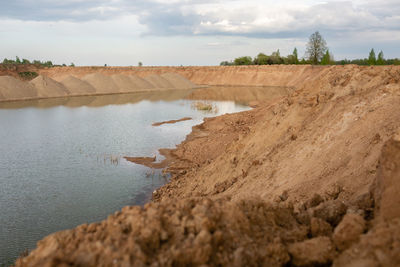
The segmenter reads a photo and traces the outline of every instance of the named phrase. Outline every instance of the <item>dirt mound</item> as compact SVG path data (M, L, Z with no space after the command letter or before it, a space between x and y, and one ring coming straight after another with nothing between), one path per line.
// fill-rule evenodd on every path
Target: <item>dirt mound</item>
M88 83L87 82L70 75L69 75L61 81L61 82L69 91L71 95L85 95L92 94L96 92L96 89Z
M36 88L30 84L19 80L13 77L9 76L0 76L0 99L6 99L4 100L13 99L25 99L34 98L38 96L38 94Z
M161 75L161 77L165 79L176 89L185 89L194 88L197 86L189 80L182 76L178 74L174 73L166 73Z
M55 97L66 96L70 94L70 93L66 87L62 84L58 82L51 79L51 78L44 76L40 75L34 79L30 82L37 90L39 98L40 97Z
M130 76L133 83L135 87L135 88L139 88L145 90L150 90L156 88L151 83L140 77L136 76L132 75L134 76Z
M119 91L122 92L132 92L136 91L141 88L137 88L133 82L130 76L125 75L121 74L118 74L111 76L115 84L119 87Z
M279 266L289 262L290 258L285 244L304 240L307 236L307 227L298 223L293 212L290 208L269 205L259 200L254 200L234 204L227 201L215 202L205 199L197 200L178 201L173 203L147 204L145 208L135 207L127 207L100 223L80 226L75 229L54 234L41 241L38 248L27 257L18 261L17 266L29 265L64 264L91 266L105 265L133 266L150 265L156 263L166 266L177 265L181 266L195 264L230 265L243 266L250 263L254 264Z
M83 77L82 80L87 82L93 86L96 90L96 93L116 93L120 92L120 88L118 86L113 80L111 77L98 73L92 73L94 74L90 74Z
M151 84L156 89L174 89L174 85L171 82L164 78L158 75L150 75L148 76L147 76L143 79L145 80Z

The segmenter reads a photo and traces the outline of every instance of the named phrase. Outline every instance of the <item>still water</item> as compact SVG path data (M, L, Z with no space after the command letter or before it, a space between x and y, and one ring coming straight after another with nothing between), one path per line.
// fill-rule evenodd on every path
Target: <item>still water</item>
M148 201L153 190L166 183L167 179L146 167L125 161L122 156L149 156L158 155L158 148L171 148L183 141L193 125L199 124L206 117L247 110L247 107L230 101L211 102L217 108L217 112L206 112L195 109L191 100L182 100L182 92L71 98L0 104L0 265L10 265L26 249L33 249L37 241L53 232L74 227L80 224L103 220L109 215L127 205L140 205ZM152 123L179 118L192 116L193 120L153 127Z

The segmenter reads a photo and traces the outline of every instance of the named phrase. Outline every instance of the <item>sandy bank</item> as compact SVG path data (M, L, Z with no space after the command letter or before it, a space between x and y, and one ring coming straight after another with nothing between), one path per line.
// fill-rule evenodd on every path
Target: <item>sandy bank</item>
M153 123L152 126L160 126L164 124L172 124L183 121L191 120L193 119L189 117L185 117L177 120L172 120L160 122Z
M96 72L85 75L81 79L69 74L53 79L45 75L40 75L30 82L22 81L10 76L0 76L0 101L9 101L33 99L54 98L72 96L83 96L126 93L153 91L178 90L186 90L199 87L178 74L167 73L162 76L153 74L144 78L134 76L119 74L115 74L111 76L104 75Z
M133 265L206 265L327 266L400 266L400 239L399 196L395 190L400 185L400 139L400 67L365 68L350 66L342 67L276 66L269 68L221 68L219 73L209 73L212 68L198 68L198 73L187 71L185 78L192 75L191 81L199 82L209 74L210 83L219 83L230 77L237 76L233 82L240 83L252 80L253 85L263 83L270 86L297 87L287 95L268 101L261 101L258 107L249 111L206 119L203 124L193 127L193 131L177 149L168 151L175 160L169 163L168 169L173 175L171 182L153 193L153 202L141 207L127 207L103 221L50 235L40 242L37 249L18 261L16 265L73 264L95 266L100 264ZM210 94L219 93L210 88Z

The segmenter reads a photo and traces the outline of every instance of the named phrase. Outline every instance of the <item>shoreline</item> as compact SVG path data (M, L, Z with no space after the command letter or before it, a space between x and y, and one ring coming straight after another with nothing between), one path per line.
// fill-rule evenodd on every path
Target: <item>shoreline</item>
M252 110L205 119L202 124L195 126L183 142L170 152L177 158L165 169L173 175L169 182L153 193L153 200L143 207L126 207L103 221L50 235L38 243L38 247L27 256L18 260L17 265L51 262L56 259L60 263L77 263L85 265L110 264L115 260L120 264L134 265L160 263L167 265L180 264L240 265L259 264L283 266L300 265L326 265L341 266L363 262L373 266L385 263L394 265L399 263L398 253L394 245L400 238L400 219L399 198L391 188L399 188L400 162L400 111L400 68L368 68L314 68L325 71L316 76L310 71L291 94L269 102L261 102ZM375 256L379 252L384 258Z

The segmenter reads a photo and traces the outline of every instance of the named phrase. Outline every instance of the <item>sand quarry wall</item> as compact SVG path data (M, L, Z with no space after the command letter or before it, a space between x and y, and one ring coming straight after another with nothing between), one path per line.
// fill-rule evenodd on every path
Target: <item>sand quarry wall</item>
M51 266L62 265L89 266L201 266L400 266L400 120L400 67L360 67L354 66L336 67L288 66L250 67L141 68L101 68L99 72L111 77L124 71L137 77L175 72L197 83L242 85L295 86L296 90L289 91L287 95L273 101L262 102L253 110L206 119L204 123L195 127L185 141L170 152L175 158L168 168L172 175L170 182L153 193L153 201L142 207L126 207L101 222L81 225L73 229L53 234L38 243L38 248L17 262L17 266ZM84 68L75 68L72 74L79 77L91 74ZM218 93L215 88L209 88L214 96ZM202 88L203 96L207 96L207 88ZM158 82L151 78L149 82Z
M21 100L43 98L74 96L85 95L112 94L151 91L155 91L177 89L192 89L198 87L193 83L177 73L165 73L161 75L154 74L150 74L142 78L137 76L126 74L121 74L105 75L101 72L86 73L85 75L74 75L73 71L66 72L61 67L59 69L63 75L52 75L53 79L47 75L52 74L45 71L31 81L23 81L11 75L0 76L0 101Z
M314 79L318 79L322 76L332 72L355 71L366 69L372 70L377 69L387 69L393 67L364 67L352 65L342 66L322 66L300 65L272 65L270 66L227 66L187 67L64 67L44 69L40 70L39 73L50 77L56 80L59 80L68 75L72 75L81 78L89 74L98 73L108 76L112 76L118 74L133 75L144 78L149 77L150 82L157 83L157 81L151 78L151 75L160 75L164 78L168 77L170 73L179 74L194 83L200 85L239 86L298 86L303 83Z

